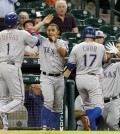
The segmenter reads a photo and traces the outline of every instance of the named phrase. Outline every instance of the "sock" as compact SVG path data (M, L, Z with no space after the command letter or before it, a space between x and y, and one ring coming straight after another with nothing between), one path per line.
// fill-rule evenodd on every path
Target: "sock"
M51 128L55 129L57 126L59 120L60 114L61 113L55 112L51 112L50 119L50 128Z
M44 106L43 106L41 114L41 126L46 125L44 126L48 126L48 123L51 112L52 111L48 109Z
M99 107L95 107L94 109L86 110L86 114L88 117L90 121L91 125L91 130L96 130L97 126L96 128L96 118L97 118L101 115L102 109Z

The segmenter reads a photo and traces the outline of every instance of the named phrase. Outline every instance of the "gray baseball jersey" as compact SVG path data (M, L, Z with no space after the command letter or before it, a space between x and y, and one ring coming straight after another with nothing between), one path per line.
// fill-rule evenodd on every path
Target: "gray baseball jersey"
M57 51L55 44L55 43L49 41L49 39L42 36L41 37L42 41L40 46L39 47L40 63L41 67L41 71L43 71L49 73L58 73L63 72L65 60L63 57L61 57ZM57 40L61 45L63 48L68 49L68 42L64 41L60 39L57 39Z
M0 33L0 62L4 61L8 61L10 60L14 62L16 62L20 64L21 64L23 60L24 54L25 45L27 44L31 46L32 48L35 45L38 39L30 35L27 31L23 30L19 30L16 29L12 30L5 30L1 32Z
M102 61L104 61L108 58L107 57L105 54L105 50L104 46L95 42L82 42L82 43L75 45L69 57L69 62L75 64L76 64L76 74L87 74L89 72L96 73L94 74L99 74L100 68L102 65Z
M112 97L114 96L118 96L120 93L120 64L119 62L117 63L112 63L107 66L108 67L103 67L103 74L101 76L102 80L101 78L103 92L104 96L104 98Z

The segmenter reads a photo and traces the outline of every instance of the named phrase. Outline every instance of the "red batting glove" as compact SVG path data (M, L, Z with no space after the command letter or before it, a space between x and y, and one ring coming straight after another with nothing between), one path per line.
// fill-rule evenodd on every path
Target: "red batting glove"
M30 34L35 33L34 27L30 26L28 27L28 31Z

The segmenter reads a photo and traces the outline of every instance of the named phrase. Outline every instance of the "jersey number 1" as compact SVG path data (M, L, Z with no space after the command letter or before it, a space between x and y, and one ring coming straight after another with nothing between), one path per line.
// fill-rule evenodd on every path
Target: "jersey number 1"
M10 45L8 42L7 47L7 55L9 55Z
M92 58L91 62L89 66L92 66L96 59L96 54L90 54L89 57L93 57ZM88 58L86 54L84 56L84 66L88 66L87 63L87 58Z

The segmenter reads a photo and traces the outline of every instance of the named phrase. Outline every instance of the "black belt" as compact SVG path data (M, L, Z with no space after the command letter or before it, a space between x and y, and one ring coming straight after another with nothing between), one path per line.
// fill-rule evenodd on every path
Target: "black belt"
M118 99L118 97L116 96L109 98L104 98L104 103L107 103L111 101L112 100Z
M14 65L15 65L15 62L9 61L8 60L7 64Z
M44 75L57 77L61 75L61 73L55 74L48 73L44 72L42 72Z
M88 73L88 75L97 75L94 73Z

